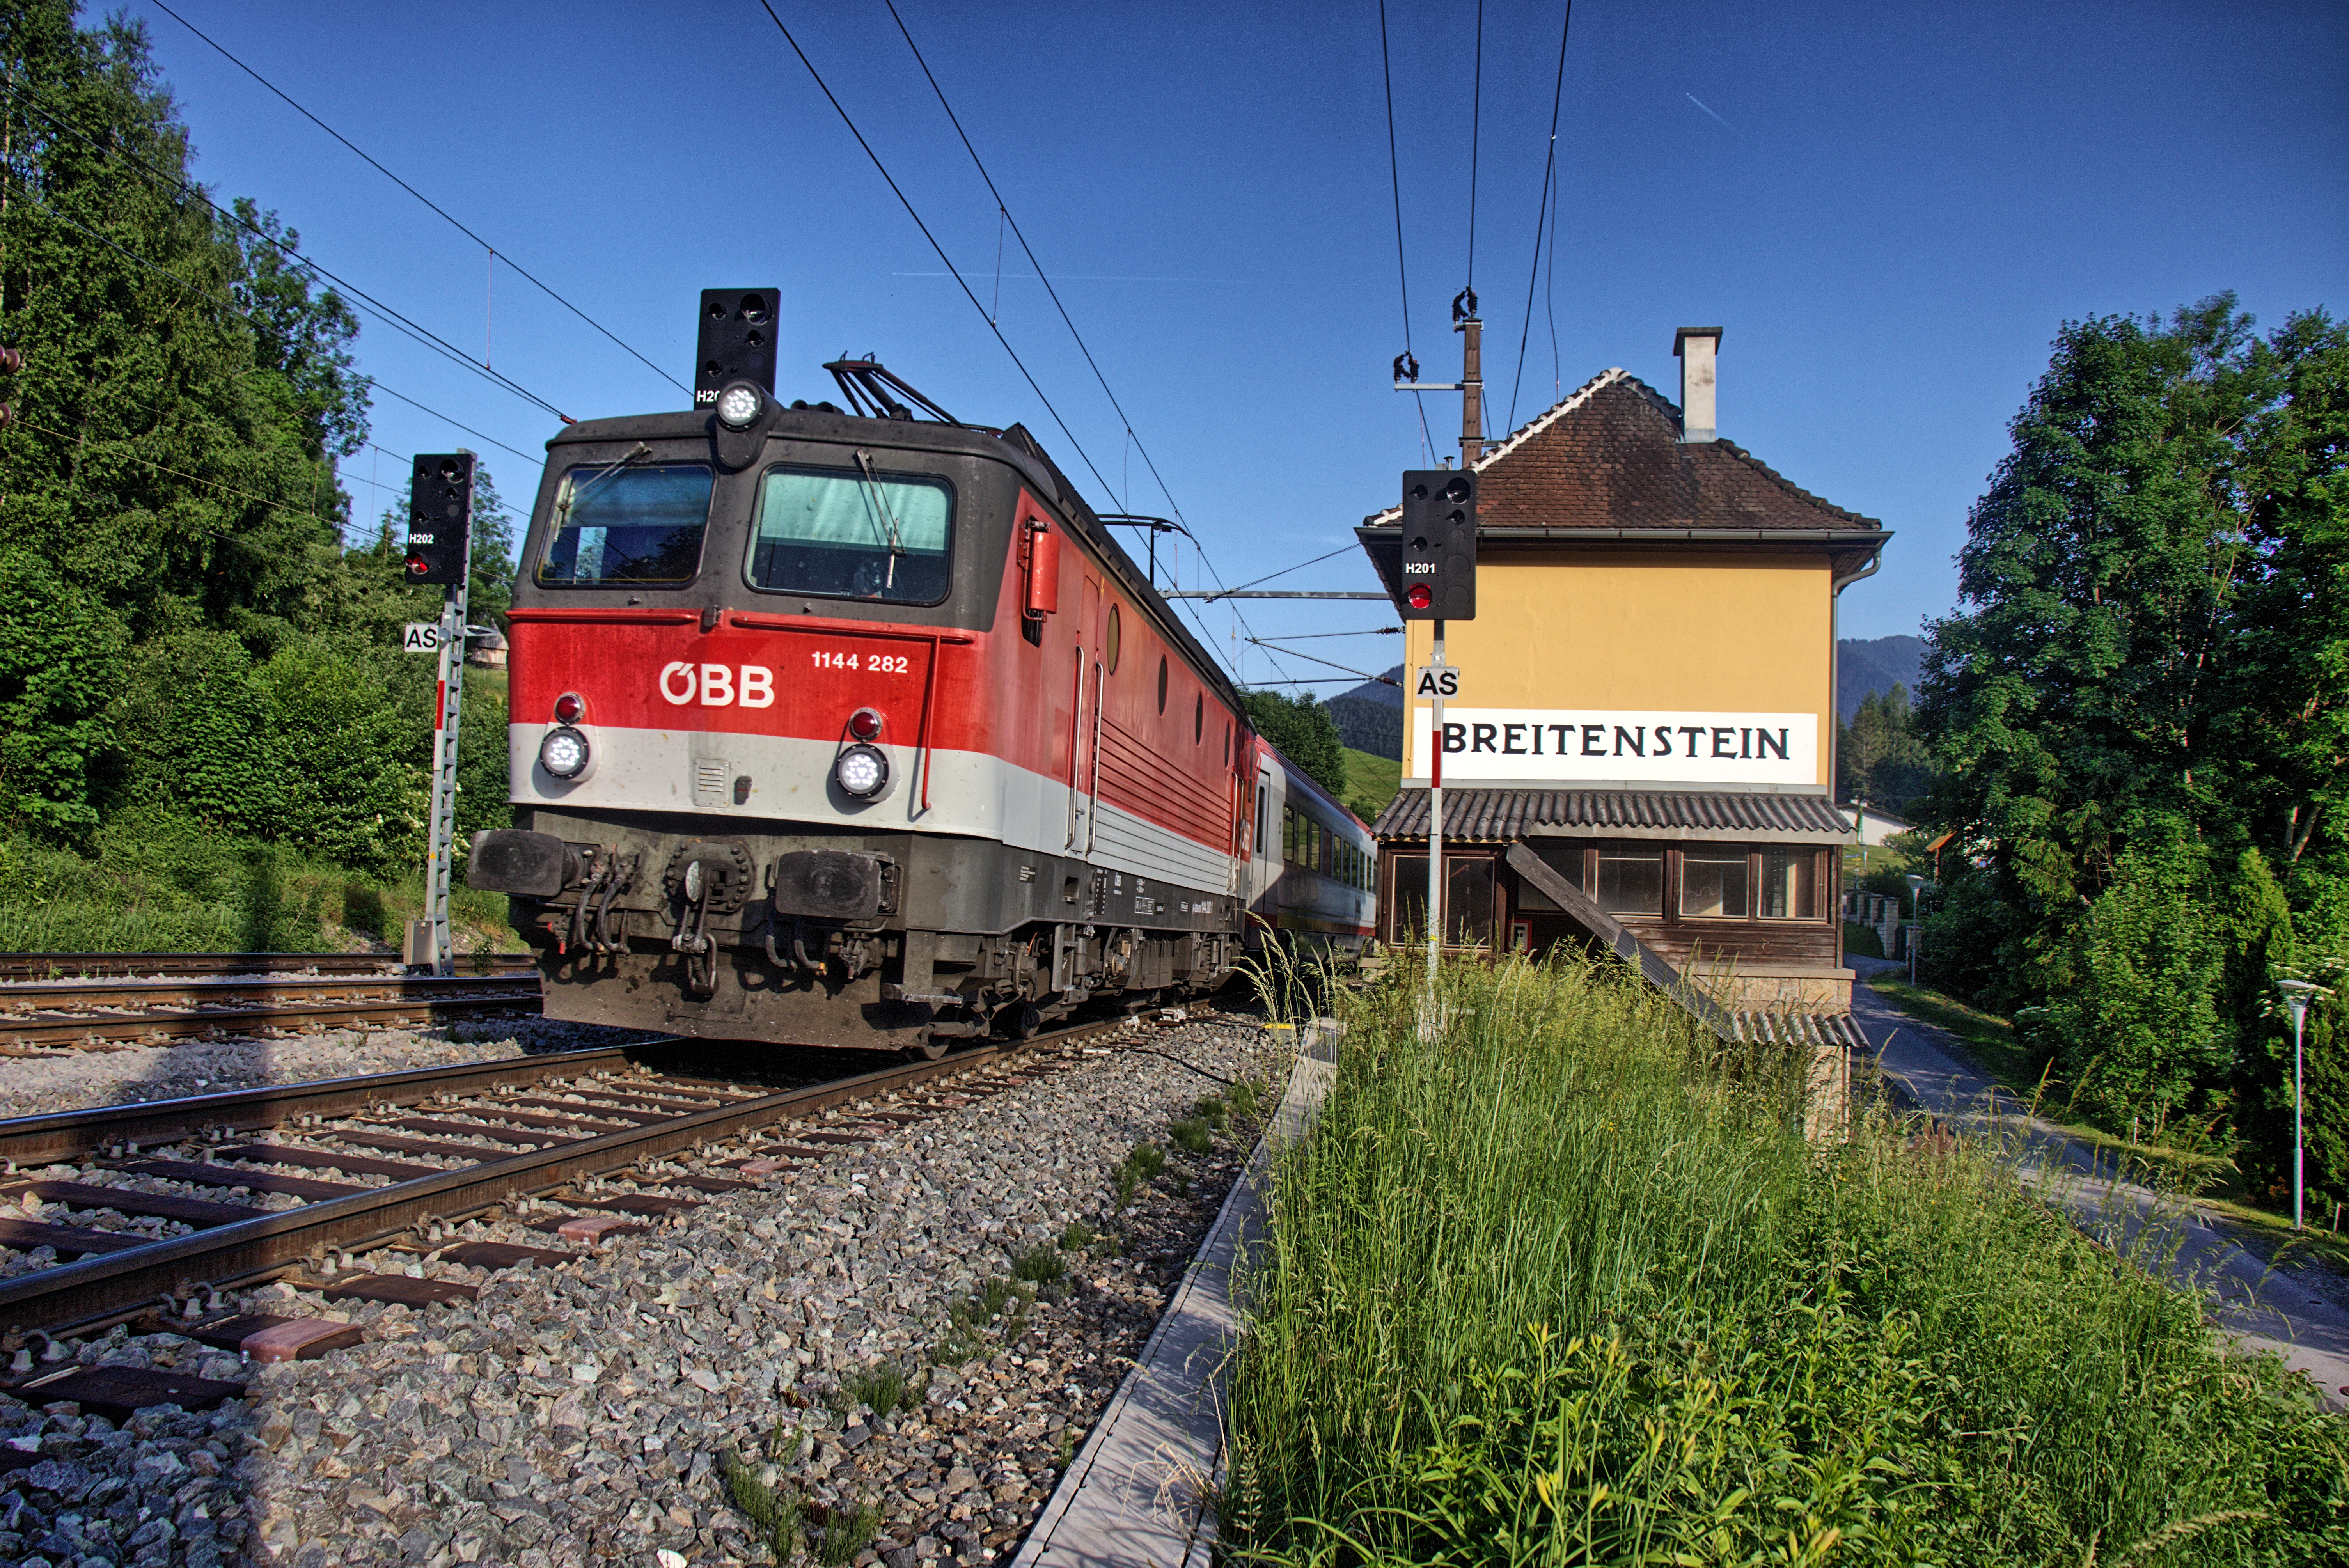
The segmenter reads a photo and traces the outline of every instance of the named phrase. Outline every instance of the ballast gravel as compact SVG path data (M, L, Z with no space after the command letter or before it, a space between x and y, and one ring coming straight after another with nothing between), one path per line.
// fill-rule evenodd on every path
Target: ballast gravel
M443 1026L338 1029L271 1037L186 1041L169 1046L122 1046L0 1057L0 1117L16 1117L352 1076L373 1074L624 1043L644 1033L535 1018L468 1020Z
M1168 1125L1245 1078L1273 1105L1289 1060L1283 1037L1229 1015L1165 1028L1149 1021L994 1073L1030 1080L983 1096L984 1077L828 1113L802 1130L857 1126L874 1138L766 1175L558 1267L487 1272L381 1251L357 1265L480 1284L479 1301L426 1307L328 1303L280 1283L244 1296L245 1309L360 1322L367 1342L316 1360L254 1367L172 1335L114 1333L77 1349L78 1358L250 1378L248 1397L202 1415L151 1408L119 1429L62 1406L35 1410L0 1395L0 1429L18 1468L0 1476L0 1560L48 1568L180 1564L481 1563L526 1568L776 1563L775 1542L745 1510L795 1504L784 1555L893 1567L997 1561L1019 1542L1150 1332L1260 1129L1235 1118L1197 1154L1171 1141ZM521 1215L459 1226L450 1237L560 1245ZM1120 1168L1142 1143L1164 1151L1165 1167L1120 1203ZM612 1190L660 1189L657 1171Z

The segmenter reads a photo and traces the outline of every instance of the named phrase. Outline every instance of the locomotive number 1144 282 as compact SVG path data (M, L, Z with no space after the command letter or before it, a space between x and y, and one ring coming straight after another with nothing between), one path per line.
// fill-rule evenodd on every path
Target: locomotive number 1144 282
M880 674L909 674L909 657L898 655L846 653L815 649L811 655L813 666L820 669L842 669Z

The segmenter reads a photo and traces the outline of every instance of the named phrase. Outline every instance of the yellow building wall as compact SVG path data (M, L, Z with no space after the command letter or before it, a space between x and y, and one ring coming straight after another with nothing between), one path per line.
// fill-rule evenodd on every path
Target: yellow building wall
M1613 554L1576 549L1545 556L1486 554L1478 563L1476 620L1447 623L1447 663L1464 671L1454 704L1465 707L1694 710L1719 709L1818 715L1817 785L1831 786L1834 636L1832 570L1826 557L1651 551ZM1432 650L1432 622L1405 623L1409 667L1425 665ZM1429 758L1417 754L1418 721L1406 717L1404 776L1424 782Z

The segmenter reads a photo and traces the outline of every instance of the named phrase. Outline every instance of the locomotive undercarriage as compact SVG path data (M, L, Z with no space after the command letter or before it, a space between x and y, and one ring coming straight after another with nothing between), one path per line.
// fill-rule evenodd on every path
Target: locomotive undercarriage
M467 876L472 886L510 894L513 924L539 954L547 1016L709 1037L942 1055L957 1038L1024 1037L1089 1002L1141 1004L1164 994L1204 994L1226 981L1242 954L1242 902L1228 893L1185 887L978 839L816 830L805 824L727 822L749 830L714 835L706 818L641 816L611 820L541 810L518 812L521 826L477 836Z

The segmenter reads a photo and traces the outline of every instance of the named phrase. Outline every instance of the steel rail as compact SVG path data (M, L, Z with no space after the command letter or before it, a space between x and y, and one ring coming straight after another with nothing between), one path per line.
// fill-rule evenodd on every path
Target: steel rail
M535 985L528 992L367 1002L301 1003L239 1007L92 1015L60 1019L0 1020L0 1054L23 1055L40 1047L190 1038L290 1025L329 1026L350 1024L392 1023L539 1007Z
M121 977L31 981L0 987L0 1004L39 1013L65 1006L197 1006L228 997L250 997L261 1001L292 1001L301 997L409 1000L481 994L537 995L537 975L449 975L390 974L350 976L288 976L197 977L154 980Z
M0 1324L12 1335L119 1320L167 1295L258 1279L329 1248L359 1249L396 1240L429 1219L455 1220L779 1122L1013 1061L1038 1047L1071 1043L1123 1026L1123 1018L1079 1025L1028 1042L989 1046L742 1100L632 1129L589 1136L351 1194L0 1280ZM297 1116L326 1117L410 1100L461 1085L517 1085L533 1078L574 1077L599 1065L633 1064L665 1041L231 1094L0 1122L0 1153L50 1148L99 1149L108 1136L152 1142L222 1127L238 1130L283 1126Z
M234 953L151 952L65 953L0 953L0 978L14 979L107 975L241 975L314 970L321 974L397 974L401 966L398 955L376 954L276 952ZM510 974L534 966L535 954L485 954L491 972Z
M305 1117L332 1118L424 1099L436 1092L482 1092L504 1084L519 1087L552 1078L635 1066L675 1043L665 1037L622 1045L297 1083L0 1119L0 1158L22 1166L69 1160L126 1143L154 1146L221 1132L240 1134L287 1126Z

